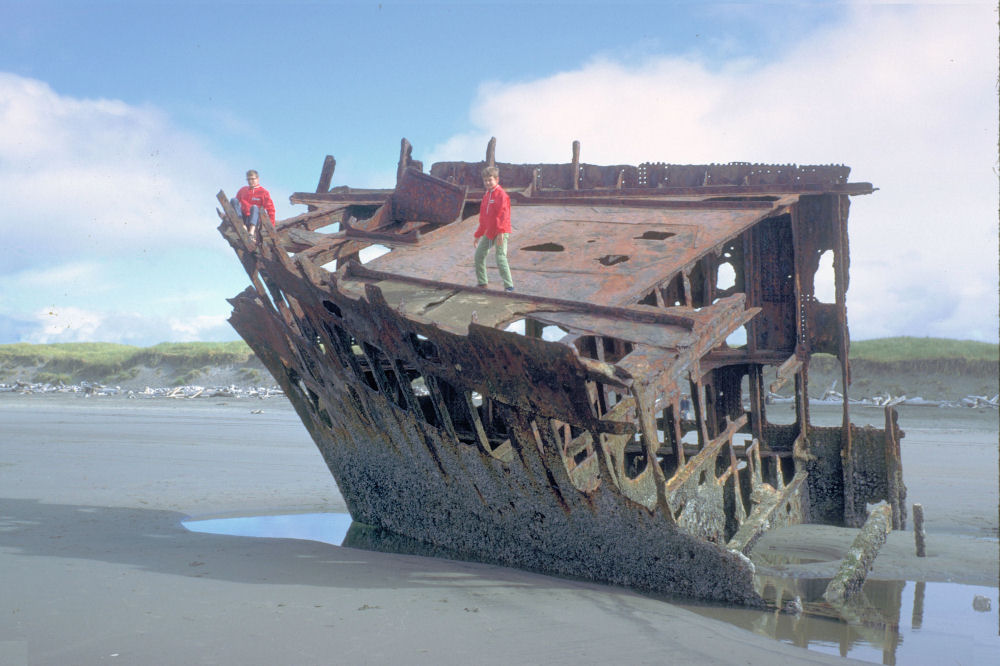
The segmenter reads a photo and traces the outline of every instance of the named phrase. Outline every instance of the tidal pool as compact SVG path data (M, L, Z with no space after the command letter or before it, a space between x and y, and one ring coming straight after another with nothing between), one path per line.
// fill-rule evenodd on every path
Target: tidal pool
M310 540L341 546L352 523L350 513L304 513L302 514L270 515L206 519L193 519L182 522L183 526L190 531L195 532L248 537L283 538Z

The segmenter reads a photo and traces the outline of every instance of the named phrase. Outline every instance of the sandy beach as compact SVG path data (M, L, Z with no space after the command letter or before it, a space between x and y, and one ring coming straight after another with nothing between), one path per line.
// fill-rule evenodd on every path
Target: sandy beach
M192 518L347 511L311 440L286 401L88 399L80 395L4 396L0 398L0 664L219 664L662 663L729 664L854 663L848 659L790 645L682 607L617 588L560 579L480 564L374 552L297 539L252 538L189 532L181 523ZM910 502L923 502L927 514L928 558L914 558L912 531L893 533L877 563L872 578L937 581L997 587L997 413L915 408L902 413L904 467ZM776 552L810 551L812 561L787 566L796 575L824 575L851 541L851 531L801 525L766 537L757 547ZM880 410L854 414L855 423L879 423ZM999 600L993 594L993 623Z

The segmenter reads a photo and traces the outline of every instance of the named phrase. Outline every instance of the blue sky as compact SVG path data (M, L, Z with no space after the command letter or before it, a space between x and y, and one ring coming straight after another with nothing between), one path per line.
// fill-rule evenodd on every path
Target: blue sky
M569 161L572 140L582 142L582 160L593 163L714 162L844 163L853 167L852 180L874 182L879 192L852 200L849 317L854 339L908 334L997 341L997 19L995 3L801 2L284 2L0 0L6 35L0 53L0 178L5 190L0 226L0 343L105 341L144 345L165 341L234 339L225 299L244 289L248 279L217 231L215 192L236 193L246 168L257 168L283 219L304 211L287 203L291 192L314 190L324 154L338 158L334 185L391 187L401 137L411 140L417 160L481 159L489 136L497 136L499 161Z

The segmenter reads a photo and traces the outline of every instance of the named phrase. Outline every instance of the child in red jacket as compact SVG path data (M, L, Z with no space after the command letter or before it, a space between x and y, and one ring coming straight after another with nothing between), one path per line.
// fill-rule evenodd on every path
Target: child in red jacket
M261 208L266 211L273 227L276 221L275 208L269 192L263 187L259 185L259 176L257 170L248 170L246 176L248 185L241 188L231 203L234 208L242 217L251 233L258 222Z
M474 235L475 259L475 268L478 286L485 288L488 283L486 264L486 257L491 247L495 249L495 257L497 266L506 291L515 291L507 258L507 241L512 230L510 218L510 198L499 185L499 170L494 166L487 166L482 171L483 182L486 191L481 202L479 225Z

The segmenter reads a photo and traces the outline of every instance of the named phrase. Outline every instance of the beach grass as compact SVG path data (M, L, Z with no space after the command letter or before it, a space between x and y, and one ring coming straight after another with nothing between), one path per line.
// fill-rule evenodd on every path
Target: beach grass
M25 376L36 382L69 383L78 381L125 382L137 376L143 368L168 368L173 383L195 378L210 367L242 366L255 360L254 354L243 341L229 342L204 342L162 343L149 347L140 347L110 343L0 344L0 379L9 376L18 376L17 369L30 369Z
M253 353L245 342L241 341L231 342L203 342L161 343L152 347L138 349L134 360L149 365L153 365L163 361L184 361L184 365L214 365L244 363L252 357Z
M20 343L0 345L0 364L12 365L41 365L56 364L110 367L117 366L126 367L137 364L156 364L164 361L181 362L185 365L220 363L241 363L247 361L253 354L243 341L229 342L204 342L162 343L149 347L140 347L111 343L74 343L34 344Z
M892 337L851 342L850 357L852 361L896 362L903 361L924 361L934 359L960 359L968 361L990 361L997 362L1000 358L1000 345L986 342L924 337Z

